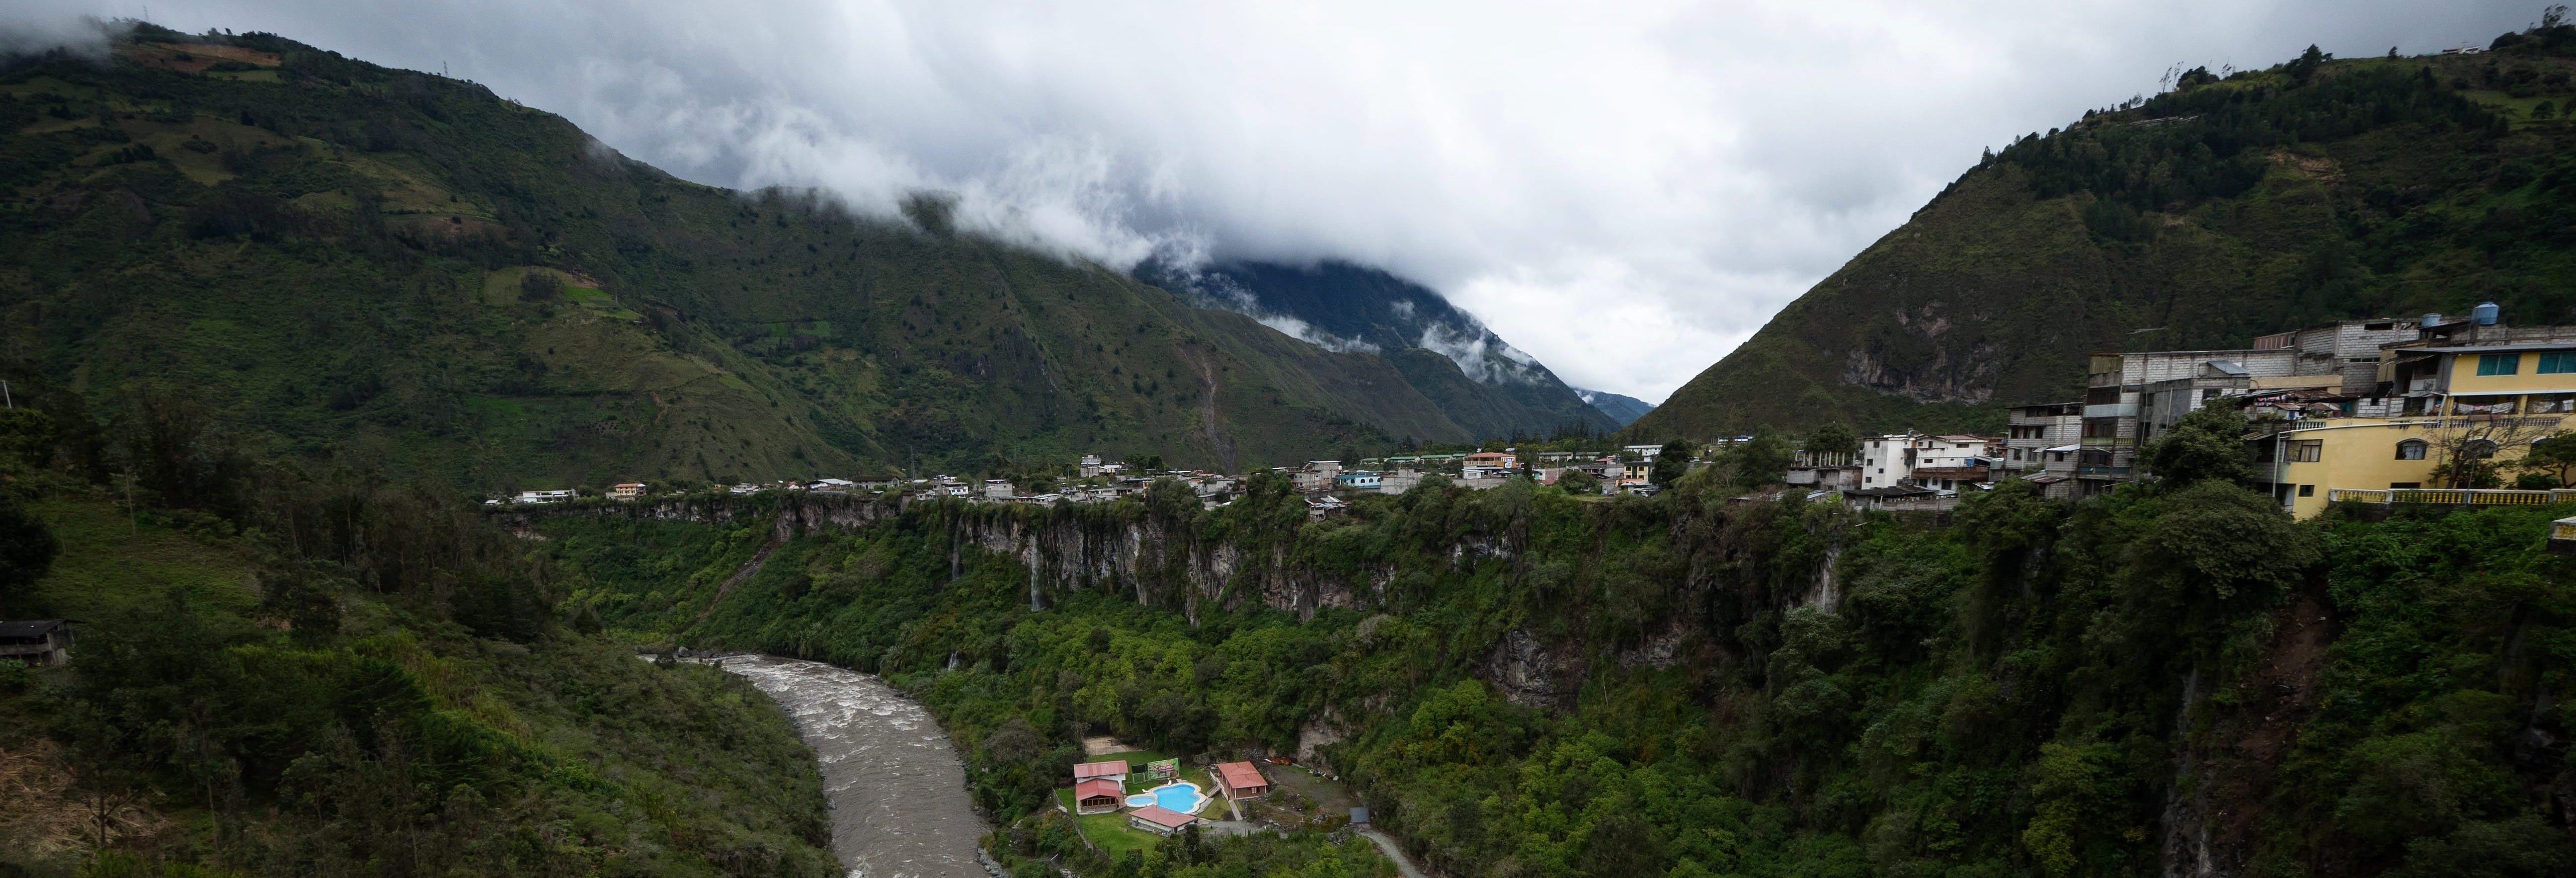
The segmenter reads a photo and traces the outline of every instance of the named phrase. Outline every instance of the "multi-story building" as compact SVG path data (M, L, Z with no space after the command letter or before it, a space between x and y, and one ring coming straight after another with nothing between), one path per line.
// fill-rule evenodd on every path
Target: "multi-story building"
M1860 476L1859 489L1884 488L1906 483L1911 478L1915 460L1916 442L1930 438L1920 434L1907 433L1869 437L1861 440L1859 455Z
M2319 390L2356 398L2356 413L2379 414L2391 405L2380 391L2382 347L2416 338L2417 328L2403 321L2385 318L2341 321L2257 338L2251 349L2160 351L2093 355L2090 364L2074 475L2087 494L2109 489L2110 484L2135 478L2137 449L2185 415L2220 397L2290 390Z
M2009 412L2006 446L1999 468L2014 472L2032 472L2045 470L2047 461L2045 454L2049 449L2077 445L2081 435L2083 402L2068 402L2018 406ZM2066 453L2066 470L2072 471L2072 448Z
M2497 307L2487 302L2462 319L2427 315L2413 327L2414 338L2382 345L2374 392L2384 403L2372 416L2316 417L2282 422L2256 445L2275 496L2296 515L2305 517L2324 510L2336 490L2365 491L2471 487L2457 483L2470 460L2506 463L2527 453L2532 443L2559 432L2576 409L2576 326L2512 327L2502 324Z
M1918 438L1909 479L1915 486L1945 490L1954 490L1964 484L1982 483L1990 480L1995 453L1992 440L1980 436L1959 434Z

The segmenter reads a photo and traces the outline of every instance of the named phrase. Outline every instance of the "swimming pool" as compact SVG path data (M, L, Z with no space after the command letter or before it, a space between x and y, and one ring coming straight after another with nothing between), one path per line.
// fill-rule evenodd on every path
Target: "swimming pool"
M1139 807L1155 805L1184 814L1193 814L1202 807L1206 799L1195 784L1187 782L1176 782L1151 789L1145 793L1127 796L1125 800L1128 807Z

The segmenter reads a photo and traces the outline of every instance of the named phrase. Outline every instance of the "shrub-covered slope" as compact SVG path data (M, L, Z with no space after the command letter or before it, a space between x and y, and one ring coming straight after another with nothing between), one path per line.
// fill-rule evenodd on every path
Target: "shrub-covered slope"
M0 661L0 864L0 876L55 876L494 875L833 876L820 775L785 714L746 681L703 666L660 667L554 613L561 593L510 537L442 491L399 490L349 474L311 479L291 468L250 466L180 420L157 419L102 449L125 477L28 465L53 458L51 440L81 438L23 407L0 414L0 619L73 619L71 664L33 669Z
M456 80L369 65L271 36L189 37L143 26L104 60L63 53L10 60L0 80L0 370L24 391L59 388L113 412L147 385L187 386L207 394L221 423L275 454L358 459L476 489L664 478L719 480L884 472L889 467L972 471L1069 460L1080 453L1158 454L1175 464L1242 466L1303 459L1319 449L1475 438L1383 359L1300 344L1235 313L1200 309L1118 272L953 232L938 198L917 199L909 221L856 218L796 193L736 193L688 183L614 154L566 122Z
M2328 319L2461 312L2480 301L2497 301L2510 322L2576 322L2576 132L2559 106L2576 98L2573 28L2557 26L2511 37L2487 55L2341 60L2314 57L2222 78L2194 70L2172 90L2134 106L2091 114L2068 128L2023 138L1980 163L1929 204L1792 304L1738 349L1681 388L1631 429L1637 437L1707 436L1841 420L1870 429L2000 428L2002 405L2077 399L2089 353L2242 347L2255 336Z

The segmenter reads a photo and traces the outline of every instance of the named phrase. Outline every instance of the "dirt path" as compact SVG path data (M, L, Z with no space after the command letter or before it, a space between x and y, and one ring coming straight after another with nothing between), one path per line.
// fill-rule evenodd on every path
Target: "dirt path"
M1404 878L1429 878L1426 872L1417 866L1402 849L1393 838L1370 825L1353 826L1354 831L1377 845L1397 866Z
M720 584L719 590L693 621L692 625L703 622L735 587L757 573L771 554L786 543L788 531L783 524L774 529L771 538L741 567Z
M1277 784L1312 800L1326 813L1343 813L1359 803L1342 784L1310 774L1305 767L1292 765L1273 765L1265 768L1265 773ZM1428 878L1428 872L1413 861L1393 837L1371 825L1353 825L1353 830L1375 844L1395 863L1405 878Z

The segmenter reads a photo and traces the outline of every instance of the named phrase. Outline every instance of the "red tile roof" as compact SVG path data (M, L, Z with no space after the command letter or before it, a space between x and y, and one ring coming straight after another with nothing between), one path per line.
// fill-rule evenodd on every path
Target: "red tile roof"
M1268 786L1267 780L1251 762L1228 762L1215 765L1211 768L1226 787L1236 789Z
M1080 780L1075 787L1077 801L1103 795L1124 798L1124 787L1117 781L1104 778Z
M1139 818L1164 827L1176 829L1183 828L1196 821L1196 817L1164 808L1158 805L1148 805L1128 813L1133 818Z
M1122 776L1129 773L1129 764L1121 760L1112 760L1077 764L1074 768L1074 774L1077 780L1104 777Z

